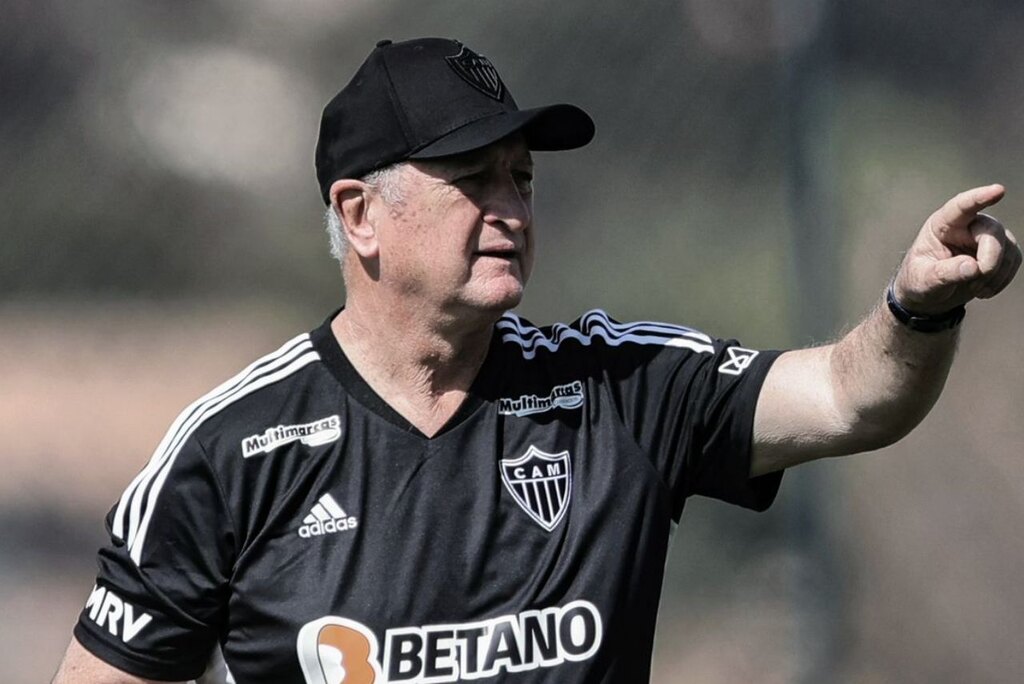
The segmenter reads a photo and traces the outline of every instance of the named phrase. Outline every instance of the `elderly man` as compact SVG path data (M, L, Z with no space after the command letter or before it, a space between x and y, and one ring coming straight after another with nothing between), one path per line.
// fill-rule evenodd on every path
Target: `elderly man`
M1001 186L980 187L954 197L926 221L880 303L862 323L833 345L784 353L752 350L684 327L654 322L619 323L595 309L569 325L538 327L509 312L522 298L534 259L531 150L571 149L589 143L594 127L584 111L566 104L520 111L489 61L453 40L381 41L350 82L324 109L316 167L347 289L346 306L310 333L295 338L185 409L108 517L111 543L99 553L99 575L55 682L108 683L184 680L325 684L493 680L532 682L646 682L670 529L690 495L701 494L759 510L771 505L784 468L817 458L875 449L899 439L924 417L942 389L967 301L994 296L1012 280L1022 258L1012 234L980 211L1003 197Z

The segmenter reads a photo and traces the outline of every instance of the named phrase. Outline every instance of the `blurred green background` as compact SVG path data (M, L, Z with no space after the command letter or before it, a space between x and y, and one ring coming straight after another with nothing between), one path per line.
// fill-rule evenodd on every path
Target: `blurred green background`
M339 274L328 254L311 159L320 111L381 37L454 36L493 60L522 107L563 100L584 106L597 121L597 140L579 152L537 155L538 266L520 312L538 323L570 319L597 305L621 319L665 319L764 348L822 342L850 327L873 305L925 216L960 189L995 181L1008 185L1008 198L993 212L1019 233L1024 202L1024 4L1011 0L728 0L507 2L378 0L7 1L0 28L0 682L48 682L91 585L104 516L182 406L289 336L314 326L344 299ZM654 682L1024 682L1024 589L1019 579L1024 558L1024 473L1019 462L1024 442L1024 302L1019 281L996 300L971 305L948 390L924 425L902 443L874 454L806 466L787 475L776 507L760 516L706 501L690 501L675 539L661 610Z

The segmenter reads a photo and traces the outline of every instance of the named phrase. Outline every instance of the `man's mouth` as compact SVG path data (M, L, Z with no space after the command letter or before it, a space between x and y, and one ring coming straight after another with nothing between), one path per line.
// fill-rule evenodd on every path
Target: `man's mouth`
M514 249L494 249L490 250L480 250L474 253L477 256L482 256L506 259L510 260L519 258L519 252Z

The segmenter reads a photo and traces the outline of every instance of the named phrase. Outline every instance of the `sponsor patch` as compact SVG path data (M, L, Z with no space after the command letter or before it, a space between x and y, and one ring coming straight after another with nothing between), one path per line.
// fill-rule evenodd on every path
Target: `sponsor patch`
M297 640L297 653L306 684L383 684L384 680L378 658L378 642L372 630L358 622L335 616L326 616L306 624L300 629Z
M560 409L572 410L582 407L584 400L584 393L582 381L577 380L566 384L554 386L548 396L528 395L522 395L516 398L500 398L498 404L498 413L504 415L513 415L520 417Z
M247 458L262 454L267 454L279 447L297 441L307 446L313 447L323 445L335 441L340 438L341 432L339 415L334 415L305 424L291 425L280 425L267 429L262 433L252 435L244 439L241 443L243 457Z
M133 605L125 601L112 591L106 588L96 585L93 589L84 607L89 610L88 617L100 627L105 627L112 636L119 637L126 645L152 621L152 616L141 611L137 611Z
M603 637L602 617L595 605L585 600L575 600L563 606L526 611L473 622L394 628L386 630L383 661L377 662L378 644L373 631L359 622L337 616L326 616L306 624L300 630L297 641L298 656L307 684L368 684L388 682L445 683L472 680L559 666L564 663L583 661L593 657L600 648Z
M547 453L531 445L525 454L515 459L502 459L500 463L501 476L507 489L517 503L532 519L549 532L556 528L569 506L572 485L570 456L568 451L553 454Z

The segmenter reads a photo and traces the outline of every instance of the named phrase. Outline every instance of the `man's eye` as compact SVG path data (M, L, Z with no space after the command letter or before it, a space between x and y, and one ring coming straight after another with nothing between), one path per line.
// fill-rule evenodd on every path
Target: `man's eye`
M452 181L454 184L477 183L483 180L485 175L483 172L475 172L462 175L457 177Z
M526 172L513 173L513 177L520 192L531 192L532 188L533 174Z

